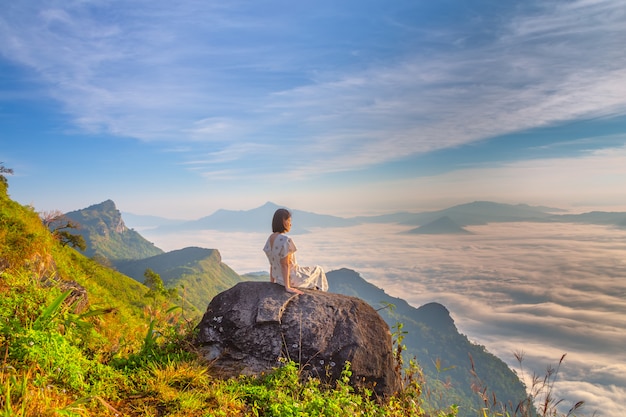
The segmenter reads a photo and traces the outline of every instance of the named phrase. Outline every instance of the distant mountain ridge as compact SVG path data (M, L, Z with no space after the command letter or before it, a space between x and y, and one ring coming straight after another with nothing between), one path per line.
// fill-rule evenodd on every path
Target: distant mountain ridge
M444 217L459 228L467 226L501 222L548 222L594 224L613 226L622 228L626 227L626 212L594 212L579 214L566 214L565 210L551 207L522 204L513 205L486 201L476 201L439 210L415 213L401 212L372 216L343 217L319 214L295 209L291 209L294 220L293 234L305 233L313 228L346 227L362 224L397 224L416 227L424 226ZM168 233L191 230L243 231L248 232L271 232L271 219L275 209L282 207L270 201L261 206L248 210L227 210L221 209L210 215L191 221L180 221L155 218L151 218L151 229L156 233L161 232ZM145 226L148 217L137 218L137 226ZM463 233L457 229L450 233Z
M415 215L410 219L400 223L407 225L424 225L433 222L442 217L446 217L459 226L476 225L498 222L537 221L542 221L555 215L552 213L560 209L552 209L544 207L535 207L524 204L513 205L484 201L476 201L474 202L458 205L442 210L419 213Z
M157 228L164 231L179 230L202 230L206 229L217 230L240 231L266 232L271 233L271 224L273 215L276 210L282 207L271 202L268 202L257 208L249 210L231 210L221 209L210 215L200 219L172 225ZM343 227L357 224L356 221L335 216L318 214L301 210L289 209L292 214L294 221L293 233L303 233L307 232L308 228L323 225L322 227Z

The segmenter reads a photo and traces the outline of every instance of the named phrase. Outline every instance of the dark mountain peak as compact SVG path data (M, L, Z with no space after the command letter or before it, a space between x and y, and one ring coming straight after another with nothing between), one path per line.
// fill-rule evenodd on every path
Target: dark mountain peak
M495 209L499 209L507 207L508 205L501 203L499 203L488 201L477 200L469 203L465 203L456 205L447 209L450 210L476 210Z
M449 317L449 311L446 307L439 303L435 302L431 302L426 304L425 304L419 308L421 310L426 313L434 314L437 315L448 315Z
M255 209L247 211L241 211L244 213L248 213L254 215L258 215L263 217L267 217L268 219L267 221L271 223L272 216L277 209L282 208L286 208L291 212L293 211L285 206L281 206L269 201L263 205Z
M417 310L417 314L422 322L426 323L431 327L439 330L456 328L454 321L451 317L448 309L440 303L432 302L421 306Z
M433 302L424 305L416 309L403 299L388 295L384 290L365 280L358 272L347 268L343 268L338 270L334 270L327 273L329 285L329 291L359 297L371 304L374 308L384 310L388 304L392 304L393 317L404 316L412 320L425 323L437 331L457 333L456 327L448 309L439 303Z
M201 218L196 221L192 221L196 223L204 221L209 221L217 219L227 219L229 220L234 217L249 217L254 216L260 214L264 214L266 217L268 213L274 214L272 213L277 209L281 207L271 202L267 202L263 205L249 210L243 210L221 209L216 210L213 214ZM271 216L270 219L271 222Z
M390 298L383 290L363 279L359 273L351 269L346 268L342 268L337 270L332 271L327 274L329 285L329 291L341 293L348 295L357 296L373 302L377 298L376 302L380 301L381 298Z
M471 233L457 224L448 216L443 216L427 224L411 230L407 233L418 234L469 234Z

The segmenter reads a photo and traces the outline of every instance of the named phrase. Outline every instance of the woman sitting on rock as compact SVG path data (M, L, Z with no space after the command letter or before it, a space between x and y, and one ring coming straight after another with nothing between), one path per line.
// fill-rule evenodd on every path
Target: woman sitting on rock
M298 294L304 294L298 288L318 289L324 291L328 291L328 285L325 273L320 266L308 267L304 267L297 264L295 253L297 249L292 239L284 233L290 232L291 226L291 214L288 210L280 208L274 214L272 222L272 228L273 232L269 237L263 249L270 263L270 281L273 283L278 283L284 286L287 292Z

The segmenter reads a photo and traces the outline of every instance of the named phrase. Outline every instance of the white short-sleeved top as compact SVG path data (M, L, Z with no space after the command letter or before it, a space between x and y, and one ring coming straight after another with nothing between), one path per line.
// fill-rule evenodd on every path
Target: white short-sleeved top
M263 249L270 263L272 273L277 282L284 284L284 279L282 275L281 260L291 254L295 253L297 250L296 245L290 237L284 234L279 234L275 238L272 246L270 246L271 235L268 239ZM292 260L295 265L295 260Z

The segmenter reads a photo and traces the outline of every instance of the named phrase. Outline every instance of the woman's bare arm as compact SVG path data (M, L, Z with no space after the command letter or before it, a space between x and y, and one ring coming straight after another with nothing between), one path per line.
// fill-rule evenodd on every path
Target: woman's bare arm
M281 259L281 266L283 274L284 284L286 291L291 293L300 294L304 293L296 288L292 287L291 288L290 277L291 256L290 254L285 257Z

